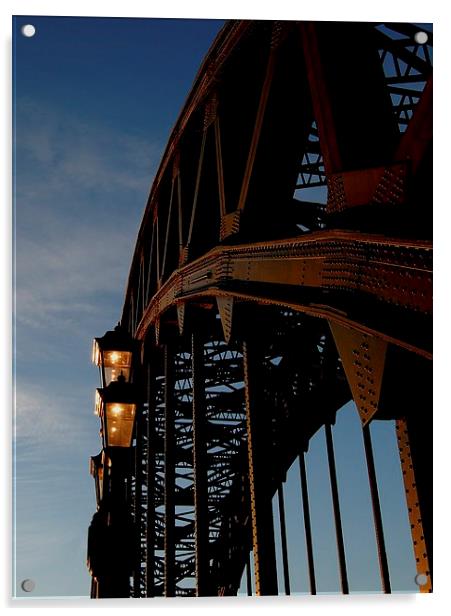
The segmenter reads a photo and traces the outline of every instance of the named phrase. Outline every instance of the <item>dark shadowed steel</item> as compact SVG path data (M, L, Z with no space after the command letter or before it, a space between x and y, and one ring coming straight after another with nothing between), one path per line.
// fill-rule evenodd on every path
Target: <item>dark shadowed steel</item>
M373 510L374 521L379 560L382 588L385 593L389 594L391 590L389 571L382 520L375 467L371 437L369 425L365 425L362 429L369 481Z
M432 591L431 397L432 237L432 32L424 46L413 41L418 28L412 24L257 21L231 21L221 30L202 64L171 134L152 187L133 255L120 324L143 346L139 373L144 402L136 436L136 462L132 484L137 541L134 577L134 596L236 595L244 574L248 594L273 595L278 590L272 498L278 498L285 594L293 592L282 486L289 468L299 456L303 524L311 594L317 593L312 522L305 460L311 437L324 427L337 542L329 554L337 554L343 594L352 591L340 511L339 475L335 464L332 429L337 411L353 398L362 426L383 592L390 592L389 561L369 429L375 421L395 421L417 572L425 576L419 591ZM253 550L254 590L252 585L249 552Z

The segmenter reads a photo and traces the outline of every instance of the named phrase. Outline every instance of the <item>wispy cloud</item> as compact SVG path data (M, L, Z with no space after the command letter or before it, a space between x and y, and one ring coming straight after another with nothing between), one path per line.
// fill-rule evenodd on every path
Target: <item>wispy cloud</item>
M16 393L14 431L17 437L27 442L31 456L35 455L34 446L50 445L54 452L59 445L67 451L68 446L78 446L67 436L77 434L79 440L82 433L91 434L94 427L98 427L98 419L92 416L92 411L86 404L86 396L78 395L68 386L61 385L59 389L51 389L48 385L33 384L26 382L21 384ZM88 423L87 418L92 418ZM93 409L93 402L90 407Z
M30 100L18 100L17 117L21 119L16 132L17 174L16 210L17 216L16 249L16 313L18 327L37 329L51 328L53 332L85 322L103 310L105 297L117 296L119 311L137 232L147 196L160 154L161 146L149 140L129 133L124 129L90 124L84 119Z
M16 259L16 301L18 326L41 327L50 327L55 330L78 323L102 309L102 294L123 292L133 247L133 229L109 229L107 238L99 238L99 232L81 222L77 227L72 227L71 235L55 232L55 236L51 244L43 244L36 239L23 238L18 243Z
M19 119L15 136L15 144L18 154L25 164L32 161L39 166L39 171L44 170L45 190L50 191L72 188L84 190L93 189L113 193L118 189L130 190L144 192L148 189L161 153L161 144L127 132L126 128L113 128L87 122L81 115L69 114L67 110L56 109L46 104L27 99L19 99L16 114ZM41 187L34 183L28 187L28 195L37 195Z

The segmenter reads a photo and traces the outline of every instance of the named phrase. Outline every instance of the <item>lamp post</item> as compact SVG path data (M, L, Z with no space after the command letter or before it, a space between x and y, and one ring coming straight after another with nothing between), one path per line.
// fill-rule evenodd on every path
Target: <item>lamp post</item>
M96 389L95 414L100 417L103 449L101 453L91 458L91 470L96 486L97 511L94 515L88 532L88 568L92 576L91 598L130 597L130 577L133 572L133 560L135 552L135 534L130 509L130 494L133 442L137 409L137 387L131 382L133 375L133 360L136 344L119 326L113 331L107 332L103 337L94 339L93 348L93 362L99 366L102 387Z

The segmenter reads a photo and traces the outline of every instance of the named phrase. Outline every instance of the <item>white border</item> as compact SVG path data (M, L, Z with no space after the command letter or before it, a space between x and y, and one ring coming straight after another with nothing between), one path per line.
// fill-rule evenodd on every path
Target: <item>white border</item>
M426 2L418 0L409 0L409 4L387 0L380 0L372 6L363 6L349 0L343 0L338 3L331 0L324 0L320 3L283 0L276 2L255 4L249 0L229 0L225 2L208 2L204 0L192 0L188 2L181 0L168 0L164 2L130 0L125 3L114 0L107 3L97 0L80 0L76 2L51 0L18 0L4 4L13 8L6 9L17 15L109 16L124 17L179 17L228 19L232 18L247 19L286 19L351 21L389 19L393 21L427 22L444 15L446 9L441 4L439 0L430 0Z
M279 0L262 6L249 0L229 0L223 3L174 0L160 2L129 0L125 2L90 0L67 1L47 0L34 1L8 0L1 4L0 26L2 34L3 60L0 64L0 83L4 84L1 119L3 126L0 134L8 136L0 152L5 164L1 165L1 186L5 187L0 226L2 237L0 252L3 263L1 269L1 288L3 292L2 349L0 356L1 391L5 393L3 409L5 438L3 452L6 478L2 501L8 505L1 508L6 575L1 575L1 595L5 607L9 609L68 607L85 612L106 607L128 610L131 606L154 611L194 613L200 609L237 610L259 609L259 613L272 613L280 608L297 614L300 610L354 613L380 614L381 609L388 613L422 613L427 609L445 606L450 567L449 520L449 462L445 454L450 447L446 437L449 431L448 353L445 346L450 342L447 327L451 306L448 268L451 261L447 211L451 206L447 187L451 161L450 150L449 120L446 115L450 99L449 84L451 80L449 68L451 56L449 48L450 30L449 8L443 0L412 0L408 2L381 0L364 6L360 2L324 0L317 2ZM12 14L20 15L110 16L125 17L167 17L265 19L285 19L355 21L364 20L434 22L435 56L434 115L436 145L435 150L435 263L434 267L435 297L434 327L435 331L435 441L434 450L435 470L435 593L428 596L330 596L297 598L196 600L140 600L91 602L83 600L31 600L11 602L8 598L11 593L11 444L10 418L7 410L11 407L11 212L10 208L11 198L11 18Z

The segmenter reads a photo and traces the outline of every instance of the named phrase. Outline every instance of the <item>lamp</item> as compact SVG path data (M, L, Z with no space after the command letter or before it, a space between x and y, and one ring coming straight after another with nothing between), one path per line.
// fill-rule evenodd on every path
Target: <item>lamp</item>
M102 386L105 387L122 375L128 383L131 379L131 374L133 354L137 343L118 325L113 331L107 331L103 337L95 338L93 342L92 355L92 361L99 367L101 374Z
M108 386L96 389L96 412L101 418L104 447L131 447L137 405L136 400L136 392L134 384L126 382L124 375L120 375L116 381L110 382Z

